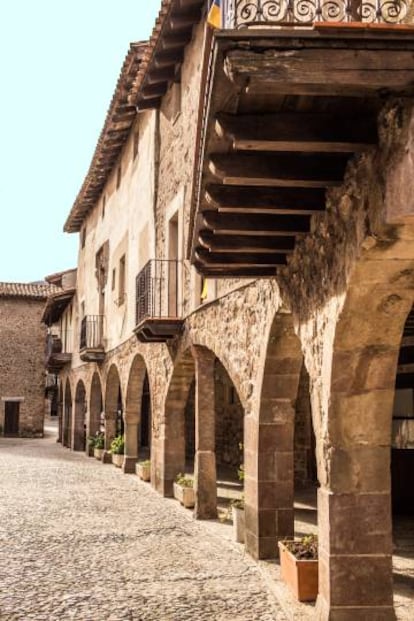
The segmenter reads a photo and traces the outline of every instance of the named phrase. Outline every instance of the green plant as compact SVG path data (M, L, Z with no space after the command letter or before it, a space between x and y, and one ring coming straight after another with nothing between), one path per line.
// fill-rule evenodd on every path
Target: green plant
M125 446L124 436L120 435L120 436L115 437L110 446L111 453L116 454L124 454L124 450Z
M284 544L289 551L299 560L316 560L318 557L318 539L316 535L312 534L311 535L307 535L298 540L287 540L283 541Z
M89 436L87 439L88 446L92 448L95 448L96 442L96 436Z
M238 499L232 499L230 502L231 507L235 507L233 508L244 510L245 506L244 496L242 494L242 497Z
M138 462L139 465L143 467L150 467L151 462L150 461L149 459L146 460Z
M176 480L177 484L183 487L187 487L192 488L194 485L194 480L189 477L181 473L179 473L176 478Z
M100 450L104 449L104 434L101 432L97 432L94 437L94 442L93 447Z

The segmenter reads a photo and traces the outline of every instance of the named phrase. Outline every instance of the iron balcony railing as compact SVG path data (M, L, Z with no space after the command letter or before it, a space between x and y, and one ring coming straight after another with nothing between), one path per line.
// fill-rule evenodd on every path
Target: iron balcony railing
M72 353L71 340L71 331L67 330L63 331L59 330L58 332L50 333L46 334L46 340L45 349L46 359L49 359L52 355L59 354Z
M104 315L87 315L81 320L80 343L80 349L103 349L104 347L103 341L104 329Z
M224 0L223 27L229 29L237 29L242 27L275 25L279 26L310 25L316 22L355 22L395 24L414 21L413 6L412 0Z
M150 318L154 319L171 318L179 318L181 315L181 299L179 294L181 269L182 262L177 260L168 260L154 259L149 261L139 273L136 279L136 325L140 324L145 319Z

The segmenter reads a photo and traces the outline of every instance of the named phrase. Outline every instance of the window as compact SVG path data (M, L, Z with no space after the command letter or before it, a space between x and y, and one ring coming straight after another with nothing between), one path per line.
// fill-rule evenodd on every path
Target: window
M133 160L135 160L138 154L139 146L139 133L137 130L134 134L133 141Z
M121 183L122 171L122 169L120 165L117 169L116 187L117 191L119 188Z
M123 303L125 299L125 255L123 255L120 260L119 265L119 279L118 298L119 302L118 300L119 305L123 304Z
M80 237L81 235L81 246L82 250L85 246L86 240L86 226L84 226L81 230Z

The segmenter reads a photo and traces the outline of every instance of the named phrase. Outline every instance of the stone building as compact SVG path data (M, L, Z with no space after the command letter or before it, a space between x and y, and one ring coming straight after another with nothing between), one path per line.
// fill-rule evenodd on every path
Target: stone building
M87 175L66 222L65 230L80 236L76 292L58 319L72 331L72 355L60 372L61 442L75 450L86 450L85 437L104 429L106 462L111 441L117 434L125 434L124 473L133 472L137 459L151 455L151 485L168 497L178 472L193 472L196 494L195 517L207 519L217 516L218 481L243 462L247 551L255 558L275 558L278 540L294 534L294 494L301 486L318 485L319 594L314 617L321 619L393 619L393 512L413 510L412 488L408 485L413 443L414 342L413 337L414 271L413 221L414 81L414 38L406 2L353 5L337 0L335 11L313 3L291 4L237 0L223 4L223 28L213 31L207 24L208 3L201 0L164 0L150 43L131 44Z
M0 283L0 431L6 436L42 436L45 411L45 377L44 362L46 329L41 323L42 310L48 297L55 288L46 283Z

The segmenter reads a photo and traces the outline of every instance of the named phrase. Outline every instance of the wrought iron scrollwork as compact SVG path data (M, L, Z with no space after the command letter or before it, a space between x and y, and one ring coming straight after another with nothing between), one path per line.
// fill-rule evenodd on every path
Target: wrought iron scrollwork
M311 24L315 22L346 22L387 23L392 24L401 23L407 17L410 0L226 0L225 5L225 16L224 23L226 28L239 28L257 25L263 26L270 25Z

